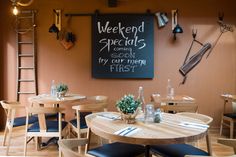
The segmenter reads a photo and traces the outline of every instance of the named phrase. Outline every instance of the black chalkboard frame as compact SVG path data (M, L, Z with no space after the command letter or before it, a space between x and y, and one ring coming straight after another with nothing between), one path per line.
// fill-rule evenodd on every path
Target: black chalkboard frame
M152 79L154 76L154 18L153 14L145 14L96 14L92 16L92 78L120 78L124 79L128 78L135 79ZM98 40L101 38L111 37L111 34L107 33L102 34L102 36L98 36L98 20L101 24L101 18L106 22L109 20L113 24L120 20L120 22L124 22L125 18L125 25L130 26L134 23L141 27L144 21L145 28L145 32L141 35L145 37L144 38L146 46L142 51L137 51L136 48L132 48L132 50L135 50L135 54L143 54L143 59L141 55L135 55L139 58L133 58L141 62L140 68L134 68L130 65L131 72L117 72L109 71L107 66L117 69L121 69L116 64L115 68L111 62L107 65L101 65L105 63L105 59L112 60L122 61L122 59L126 60L126 64L122 65L123 61L120 66L127 66L128 68L129 64L127 65L127 59L122 57L118 59L118 58L115 59L105 55L111 55L106 51L102 55L98 52L102 48L97 46L99 46ZM104 62L100 61L104 59ZM129 46L126 48L130 48ZM144 67L144 63L146 64Z

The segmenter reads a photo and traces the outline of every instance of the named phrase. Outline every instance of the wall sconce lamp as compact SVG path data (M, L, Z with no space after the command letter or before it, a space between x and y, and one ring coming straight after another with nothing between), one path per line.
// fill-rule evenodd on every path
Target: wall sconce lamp
M61 29L61 10L57 10L53 9L54 17L54 19L55 23L54 23L50 26L49 31L51 33L56 33L57 35L57 39L59 39L59 38L58 34Z
M177 21L178 9L174 10L172 10L172 32L174 35L174 40L176 40L176 33L183 33L183 29L182 28L178 23Z
M22 7L28 6L32 4L34 0L29 0L28 2L22 3L21 0L11 0L13 7L12 13L15 15L18 15L19 11L17 7L18 6L24 6Z
M157 19L158 23L158 27L161 28L165 26L168 22L169 21L167 17L167 13L160 12L156 12L158 13L155 13L155 15Z

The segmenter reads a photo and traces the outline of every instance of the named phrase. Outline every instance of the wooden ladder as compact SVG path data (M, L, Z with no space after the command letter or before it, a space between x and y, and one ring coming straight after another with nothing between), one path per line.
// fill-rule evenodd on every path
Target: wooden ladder
M33 94L37 95L38 93L37 78L36 49L36 30L35 17L36 11L32 10L25 10L18 13L20 14L16 16L16 40L17 62L17 92L16 90L17 97L17 101L19 101L21 93L22 94Z

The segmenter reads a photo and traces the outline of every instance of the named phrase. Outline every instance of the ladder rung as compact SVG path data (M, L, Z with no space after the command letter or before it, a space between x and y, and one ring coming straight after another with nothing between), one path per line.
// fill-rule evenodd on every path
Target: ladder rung
M18 94L35 94L35 92L18 92Z
M17 32L20 33L25 33L26 32L34 30L31 28L28 29L18 29Z
M31 54L19 54L20 57L33 57L35 55Z
M18 19L28 19L33 18L33 16L19 16Z
M36 80L30 79L21 79L17 81L21 82L34 82Z
M34 69L34 67L19 67L19 69Z
M22 41L17 43L22 44L33 44L33 42L28 42L30 41L26 42L24 41L23 43Z

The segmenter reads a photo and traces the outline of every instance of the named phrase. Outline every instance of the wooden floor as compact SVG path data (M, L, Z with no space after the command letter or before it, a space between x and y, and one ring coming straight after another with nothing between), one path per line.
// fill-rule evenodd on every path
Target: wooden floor
M219 144L216 142L218 137L219 137L219 129L211 129L210 132L210 134L212 142L212 147L214 156L222 156L233 155L233 149L229 147ZM12 156L23 156L23 151L24 147L23 145L24 137L23 132L24 134L24 130L23 129L21 130L14 131L14 136L12 140L9 155ZM31 141L28 145L28 147L27 156L31 156L38 157L45 156L54 157L58 156L58 150L56 145L51 145L46 148L41 150L42 151L36 151L35 148L34 141ZM0 156L5 156L6 147L4 146L2 146L3 136L3 132L0 132L0 145L1 143L0 150ZM199 147L202 149L206 150L206 147L205 140L201 140L199 143Z

